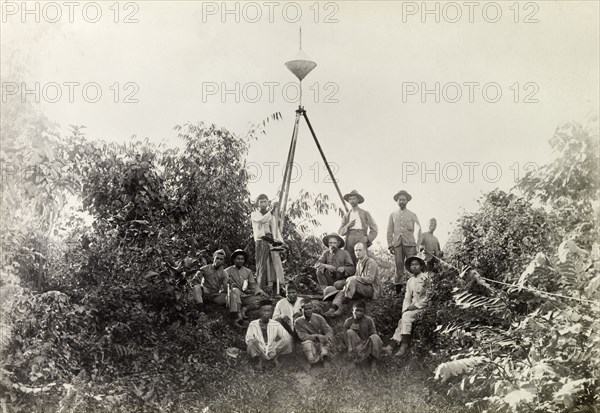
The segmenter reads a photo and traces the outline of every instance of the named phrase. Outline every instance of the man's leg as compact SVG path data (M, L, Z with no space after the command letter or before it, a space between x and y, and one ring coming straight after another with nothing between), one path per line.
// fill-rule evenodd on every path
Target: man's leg
M301 343L301 347L304 354L309 364L314 364L320 361L321 359L319 348L317 346L314 342L310 340L306 340Z
M358 282L353 276L348 278L346 283L345 290L345 297L348 299L359 298L363 298L368 299L372 298L374 291L372 285L362 284L364 283Z
M234 287L230 290L230 294L229 311L232 313L240 313L242 304L241 293L239 289Z
M328 270L326 270L323 268L318 268L316 272L317 280L319 285L321 289L323 289L328 286L333 285L335 280L332 278Z
M270 253L270 246L267 241L261 240L257 240L255 243L256 265L257 284L259 285L261 289L266 288L268 275L267 274L268 268L268 264Z
M226 306L227 301L227 297L226 293L219 293L211 296L209 300L214 303L221 306Z
M348 353L352 353L356 351L362 344L361 340L356 331L352 329L348 329L345 333L345 336L346 346L348 350Z
M266 360L266 356L264 352L260 347L259 341L255 339L251 339L247 344L247 352L250 357L250 358L254 358L259 357L262 359Z
M395 277L395 284L405 285L404 263L405 259L403 246L401 245L394 248L394 254L396 270Z

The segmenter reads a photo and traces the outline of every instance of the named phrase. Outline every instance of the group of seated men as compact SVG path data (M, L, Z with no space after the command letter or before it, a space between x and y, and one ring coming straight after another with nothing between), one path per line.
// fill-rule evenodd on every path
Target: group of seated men
M198 303L211 302L228 306L233 324L238 327L244 327L247 307L260 307L260 318L249 323L246 334L247 352L252 357L258 357L261 362L272 360L277 365L279 356L293 352L294 340L299 342L309 365L322 361L325 365L329 365L330 345L334 337L333 331L323 316L315 313L311 298L298 299L297 287L292 283L286 284L286 297L279 300L274 307L269 295L258 286L250 269L245 266L248 256L243 250L236 250L230 258L234 265L224 269L225 251L217 250L213 256L213 263L202 267L195 276L194 297ZM376 360L384 354L391 354L399 346L396 356L404 355L408 348L413 322L420 311L428 305L428 276L424 271L427 265L421 257L413 256L406 259L405 268L413 275L407 282L401 318L389 345L385 347L377 332L373 319L365 314L366 306L363 299L375 299L380 295L381 288L377 262L366 254L366 245L359 242L354 247L357 263L352 275L341 281L324 272L335 270L324 265L317 266L317 277L338 285L327 285L323 301L335 295L331 308L323 315L328 318L338 317L344 312L343 307L350 300L355 300L352 307L352 316L345 321L343 328L345 343L349 355L356 361L370 360L372 370L376 370ZM329 248L325 253L334 254L341 250L334 248L344 241L338 235L332 234L325 237L323 241Z

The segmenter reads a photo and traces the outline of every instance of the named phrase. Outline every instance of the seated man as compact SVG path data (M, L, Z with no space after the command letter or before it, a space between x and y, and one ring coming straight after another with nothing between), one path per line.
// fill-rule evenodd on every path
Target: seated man
M294 332L294 320L301 315L301 303L298 299L296 286L293 282L289 282L286 286L286 297L279 300L276 305L273 315L273 320L280 322L292 337L296 336Z
M371 366L371 372L377 372L376 360L380 357L383 343L376 330L375 324L372 318L365 315L366 307L365 302L361 300L354 303L353 308L353 317L348 318L345 322L343 328L344 333L349 356L355 359L355 363L359 361L370 360Z
M328 286L335 286L339 291L343 288L347 278L355 273L354 265L351 257L349 253L341 248L344 246L344 240L338 235L333 233L323 237L323 242L328 248L317 261L315 265L317 278L320 288L324 289Z
M400 343L400 347L395 356L403 356L408 349L411 337L412 325L419 313L428 305L429 285L429 275L422 272L426 265L422 258L415 256L411 256L405 262L405 267L411 272L412 276L407 283L405 295L402 308L402 315L394 334L389 345L384 348L385 353L390 354Z
M256 308L261 299L268 298L268 295L258 287L253 274L251 270L244 266L248 258L247 252L239 249L232 253L230 259L235 264L224 270L228 280L229 291L228 292L229 300L228 304L231 313L237 314L237 320L234 322L239 325L243 324L243 320L247 319L246 312L249 308L251 309Z
M313 304L311 298L305 298L301 300L301 310L303 315L297 318L294 323L296 332L302 343L302 349L310 365L323 360L325 368L329 366L329 346L334 339L333 331L322 316L318 314L313 314Z
M272 360L277 368L279 365L278 357L283 354L290 354L293 350L292 338L283 327L281 323L271 319L273 312L273 307L270 300L265 300L260 302L260 310L261 314L259 319L250 322L245 339L247 346L247 352L251 358L259 357L260 361L258 365L262 365L264 361Z
M381 293L380 278L378 272L378 263L372 258L367 256L367 251L366 246L362 243L355 244L355 254L358 260L356 270L356 275L352 276L347 279L343 290L338 292L333 301L332 306L324 315L328 317L339 317L344 311L344 304L351 299L363 298L368 299L377 299Z
M227 299L226 295L227 287L227 276L224 271L223 266L225 258L225 250L219 249L213 253L213 263L201 267L197 273L193 276L192 282L195 301L199 304L203 304L206 302L212 302L219 305L226 305Z

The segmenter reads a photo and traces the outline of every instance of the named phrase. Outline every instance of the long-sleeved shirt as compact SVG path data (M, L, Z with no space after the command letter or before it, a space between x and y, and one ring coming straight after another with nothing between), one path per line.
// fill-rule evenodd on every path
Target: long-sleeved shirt
M334 266L336 269L340 267L344 267L344 276L347 277L355 274L355 269L354 264L350 255L346 250L340 249L338 248L333 255L329 249L323 252L321 256L317 261L314 267L319 268L326 264Z
M376 237L378 233L378 228L373 218L369 212L358 207L357 208L357 212L360 222L360 226L356 225L349 229L361 229L367 237L367 240L372 243ZM353 210L352 210L345 214L342 220L341 226L338 232L342 237L346 235L348 230L347 225L349 224L351 215L353 214Z
M273 345L277 338L284 340L291 340L291 336L287 332L280 323L274 320L269 320L267 326L267 339L266 343L259 323L261 319L257 319L250 322L245 338L247 345L252 338L258 340L259 348L267 354L269 350L269 347Z
M243 295L254 295L260 290L255 280L255 278L252 272L249 268L245 267L238 268L234 265L229 267L224 270L228 278L228 281L232 287L236 287L241 291ZM245 290L243 289L245 280L247 282L247 286Z
M364 315L359 322L355 322L353 317L348 318L344 323L343 330L344 332L348 330L355 324L358 326L357 333L361 340L366 340L372 335L377 333L374 321L371 317Z
M390 214L387 232L387 237L388 247L396 247L401 245L408 246L416 246L417 244L415 237L415 224L418 228L418 236L417 238L420 242L421 236L421 226L415 213L406 209L403 210L399 209Z
M418 309L424 308L428 306L430 290L429 289L429 275L426 273L419 273L419 274L410 278L407 283L405 296L403 301L402 310L403 312L412 305Z
M251 213L251 220L253 232L254 240L257 241L259 240L268 233L273 235L274 229L272 224L274 218L270 211L263 215L259 210L258 210Z
M286 316L289 318L289 324L290 328L294 329L294 315L299 316L301 313L301 300L297 298L294 304L290 303L287 298L283 298L278 301L275 307L272 319L282 318Z
M332 341L334 338L333 330L322 316L318 314L312 314L310 320L306 320L305 316L301 316L295 320L294 327L297 334L301 341L317 341L316 335L326 335Z
M373 294L372 299L377 299L381 292L381 287L379 274L378 269L378 265L376 261L372 257L365 256L363 259L358 261L356 268L356 273L354 277L358 282L369 285L372 285L373 289Z
M426 262L430 261L433 257L441 257L441 249L439 241L430 231L422 233L422 246L426 249L425 254L425 260Z
M227 290L227 276L222 266L216 270L212 264L201 267L194 277L194 280L201 283L202 286L206 289L209 294L216 294Z

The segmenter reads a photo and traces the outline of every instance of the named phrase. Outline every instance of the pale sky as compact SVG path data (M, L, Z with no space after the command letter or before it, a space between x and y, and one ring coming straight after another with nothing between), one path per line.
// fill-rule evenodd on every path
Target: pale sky
M402 188L414 195L408 206L424 223L434 215L438 220L437 235L443 244L462 210L475 210L478 196L497 187L509 191L517 175L550 159L548 142L557 126L569 121L584 122L599 109L599 2L593 1L484 2L475 2L472 10L462 2L427 2L430 13L425 15L422 2L280 2L226 3L231 13L225 15L222 2L162 1L120 3L118 16L112 3L78 2L69 22L69 8L59 1L60 13L44 3L29 2L32 13L22 15L22 2L2 2L2 58L17 47L29 70L25 80L31 90L39 81L41 107L48 117L66 128L69 124L86 125L88 137L124 142L132 135L177 146L173 125L189 122L212 122L243 134L249 122L259 122L275 112L284 114L252 147L247 160L260 175L249 185L253 197L264 191L274 198L281 180L294 120L296 80L282 63L295 57L298 49L298 27L303 26L303 51L319 64L304 80L304 105L329 161L333 163L343 193L356 188L367 199L362 206L372 213L381 230L377 240L384 242L389 213L397 208L391 196ZM301 123L296 159L299 174L291 189L292 195L302 189L325 193L338 200L333 185L325 181L326 171L305 123ZM81 87L95 81L103 94L95 104L85 101ZM338 230L339 218L324 218L320 233ZM58 102L50 102L56 94L48 82L58 82L62 95ZM65 82L77 82L71 103ZM435 82L439 84L439 102L435 102ZM123 103L129 93L136 103ZM92 24L99 8L103 15ZM93 87L85 98L94 99ZM3 104L8 89L3 83ZM433 92L421 96L423 87ZM298 8L303 15L295 22ZM269 178L270 164L275 176ZM36 93L24 96L31 101Z

